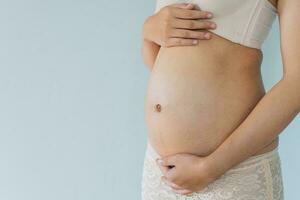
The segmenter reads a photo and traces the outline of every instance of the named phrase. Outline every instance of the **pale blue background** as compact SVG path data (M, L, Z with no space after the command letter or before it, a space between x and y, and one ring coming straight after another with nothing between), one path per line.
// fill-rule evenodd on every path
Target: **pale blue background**
M120 200L140 200L140 184L146 139L144 116L144 101L149 73L148 68L143 64L141 54L141 29L145 18L153 13L155 1L91 1L67 0L35 1L31 0L23 1L0 1L0 173L0 200ZM300 176L299 143L300 120L299 116L284 132L281 137L280 152L282 158L286 198L290 200L297 199ZM265 56L263 65L264 79L267 88L271 87L281 76L282 71L279 47L278 26L277 21L264 47Z

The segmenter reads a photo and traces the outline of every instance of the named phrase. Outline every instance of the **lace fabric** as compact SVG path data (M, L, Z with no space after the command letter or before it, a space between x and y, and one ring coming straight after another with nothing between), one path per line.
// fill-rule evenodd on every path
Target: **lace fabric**
M185 195L179 194L173 191L174 190L159 178L163 175L156 163L155 159L159 156L150 144L148 142L145 154L141 186L142 192L142 200L284 200L284 192L280 158L278 148L263 154L251 157L232 168L216 180L200 191Z

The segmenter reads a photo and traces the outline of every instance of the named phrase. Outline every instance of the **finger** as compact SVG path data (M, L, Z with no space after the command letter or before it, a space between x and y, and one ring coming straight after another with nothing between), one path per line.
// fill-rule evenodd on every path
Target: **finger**
M193 191L186 189L174 189L174 193L175 191L176 193L184 195L192 193Z
M174 167L174 166L165 165L163 164L163 160L158 158L157 157L156 162L157 164L165 176L166 174L166 173Z
M201 9L198 4L195 4L194 9L201 11Z
M156 162L159 166L172 167L168 165L167 166L167 162L166 158L158 158L157 157Z
M181 190L186 189L172 182L168 181L166 177L164 176L161 177L162 181L163 181L173 189L176 190Z
M198 8L200 7L195 4L189 3L173 3L175 4L171 4L170 6L176 8L187 9L191 9Z
M169 167L160 165L158 164L159 167L163 174L166 175L167 173L170 169Z
M176 154L174 157L174 155L172 156L168 156L160 158L158 158L156 159L158 164L162 165L163 166L169 167L171 168L175 166ZM174 39L172 38L169 38L168 41L172 40L173 39L173 40L179 39L174 37Z
M213 14L212 13L208 11L196 10L188 10L178 9L174 9L172 13L174 17L184 19L203 19L212 18Z
M167 47L184 46L191 46L196 45L200 42L196 39L192 39L178 38L172 37L174 38L169 38L164 42L165 43L161 45Z
M175 28L188 29L215 29L216 27L216 23L212 21L194 20L193 20L175 19L170 22L171 27Z
M184 29L173 29L171 32L171 37L179 37L184 38L201 39L210 39L210 33L206 31L195 31Z
M176 168L175 167L173 168L166 173L165 177L168 181L176 184L180 186L182 186L182 180L181 182L178 176Z

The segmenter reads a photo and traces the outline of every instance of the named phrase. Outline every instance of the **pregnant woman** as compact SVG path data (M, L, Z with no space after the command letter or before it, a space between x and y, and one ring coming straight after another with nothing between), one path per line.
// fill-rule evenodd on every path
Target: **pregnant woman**
M278 152L278 136L300 111L300 104L300 27L298 23L300 19L300 0L198 0L190 1L158 0L154 14L145 21L143 29L143 53L144 61L151 71L145 106L145 116L148 132L148 141L145 155L142 185L142 200L198 199L204 200L284 200L280 158ZM277 15L279 17L280 29L280 40L284 74L282 79L266 93L264 88L260 69L263 57L261 47Z

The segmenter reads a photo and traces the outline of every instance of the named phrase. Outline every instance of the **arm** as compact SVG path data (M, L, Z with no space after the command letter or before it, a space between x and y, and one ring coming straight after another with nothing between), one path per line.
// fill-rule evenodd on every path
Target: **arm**
M151 71L154 64L155 60L161 46L152 41L145 38L144 34L143 36L143 43L142 50L143 60L144 62Z
M153 67L155 60L161 46L152 41L148 39L146 39L145 28L146 24L147 26L147 22L149 19L148 17L147 19L144 23L143 32L143 41L142 52L143 60L146 65L150 70L151 71ZM158 4L157 2L154 13L155 15L158 11Z
M300 64L299 60L300 52L300 27L298 23L300 19L300 0L278 0L278 12L280 28L281 50L283 65L283 78L275 85L271 89L258 103L256 106L244 121L240 125L213 153L208 156L208 165L214 168L212 176L219 176L231 168L249 157L264 147L277 137L289 124L299 112L300 108Z
M174 4L160 8L157 3L157 6L155 10L155 14L147 18L143 25L143 44L142 49L143 61L149 68L151 71L161 46L165 47L180 46L193 45L197 45L198 40L205 39L210 39L210 33L205 29L212 29L216 28L216 25L213 21L203 21L200 19L209 19L213 17L211 12L203 11L195 4L188 4L180 3L178 4ZM195 31L198 29L202 29L202 31ZM215 24L212 28L211 24Z
M143 60L147 67L151 70L152 70L152 68L156 59L156 57L161 46L152 41L148 39L146 39L145 28L146 24L147 26L147 20L148 22L149 18L147 18L143 25L143 35L142 50L142 54ZM154 13L155 15L158 11L159 9L158 4L157 2Z

